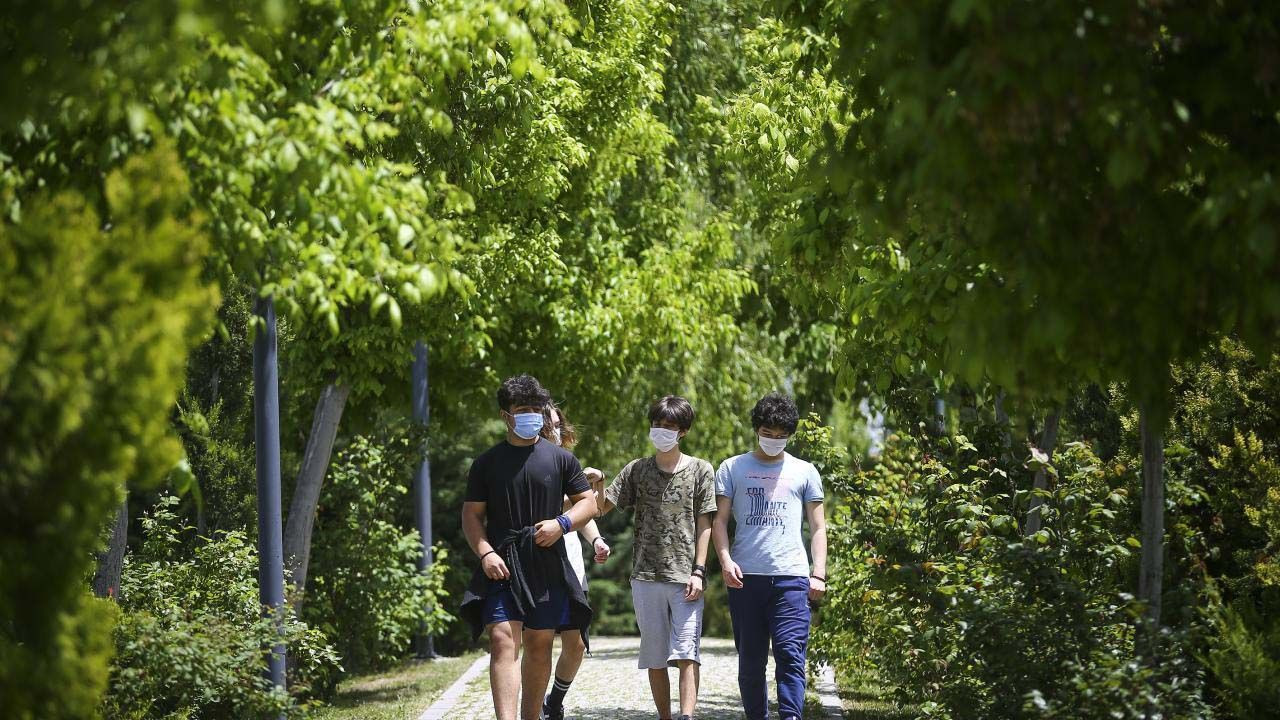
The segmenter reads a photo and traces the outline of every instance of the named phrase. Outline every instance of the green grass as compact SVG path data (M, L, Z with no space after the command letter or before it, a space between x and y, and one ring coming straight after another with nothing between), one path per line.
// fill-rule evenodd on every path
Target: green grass
M880 684L874 676L868 673L856 670L850 671L840 670L837 679L838 692L844 708L846 720L913 720L919 716L912 708L901 705L892 696L892 691Z
M473 652L459 657L443 658L428 662L409 661L394 669L386 672L349 678L339 684L336 697L331 706L318 709L311 716L316 720L414 720L450 686L471 664L481 653Z

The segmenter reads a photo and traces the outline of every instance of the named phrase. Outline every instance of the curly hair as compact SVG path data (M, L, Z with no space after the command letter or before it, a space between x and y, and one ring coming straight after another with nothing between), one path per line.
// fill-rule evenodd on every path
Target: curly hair
M523 374L507 378L502 382L497 391L497 402L500 409L509 412L513 407L528 406L543 408L551 399L549 392L545 389L537 379L527 374Z
M668 395L652 403L647 414L651 426L663 421L674 423L681 430L688 431L691 427L695 417L694 409L687 399L674 395Z
M561 441L561 447L570 451L576 444L577 439L575 426L569 420L563 411L552 401L543 408L544 422L541 433L544 438L554 442L553 431L555 427L555 417L558 413L560 419Z
M752 410L751 417L753 429L758 430L763 427L767 427L783 429L789 434L794 433L798 424L799 416L797 406L789 396L776 391L768 394L759 400Z

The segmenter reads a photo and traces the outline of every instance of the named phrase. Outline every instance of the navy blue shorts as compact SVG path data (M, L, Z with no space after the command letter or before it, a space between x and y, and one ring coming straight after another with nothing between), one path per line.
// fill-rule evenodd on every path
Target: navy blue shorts
M483 617L485 626L508 621L522 622L525 628L533 630L553 630L568 626L570 617L567 593L563 587L550 588L548 600L536 604L532 611L526 614L519 612L508 582L493 584L490 592L485 601Z

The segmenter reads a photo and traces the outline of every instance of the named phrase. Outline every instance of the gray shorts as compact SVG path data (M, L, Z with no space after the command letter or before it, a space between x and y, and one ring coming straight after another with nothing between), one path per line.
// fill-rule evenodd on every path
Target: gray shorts
M657 582L632 579L631 584L636 620L641 636L638 667L642 669L663 669L676 665L677 660L691 660L700 664L700 639L702 630L704 598L692 602L684 600L685 584Z

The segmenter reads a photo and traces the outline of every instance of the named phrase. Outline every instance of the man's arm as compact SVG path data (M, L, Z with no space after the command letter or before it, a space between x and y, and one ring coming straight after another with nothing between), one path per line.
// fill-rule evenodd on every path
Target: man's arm
M584 538L592 548L596 563L604 563L612 552L607 542L604 541L594 518L583 525L580 531ZM572 508L573 504L569 498L565 497L562 506L562 511L566 512ZM597 496L597 503L602 502ZM587 472L594 470L589 468Z
M717 511L713 521L712 534L717 550L722 570L722 576L726 585L731 588L739 588L743 586L741 569L732 559L730 552L730 544L728 534L728 524L732 511L732 499L727 496L717 496Z
M819 600L825 593L827 585L825 580L826 576L827 544L824 505L822 500L806 502L806 509L811 535L811 552L813 567L810 582L809 596L811 600Z
M691 574L686 587L685 600L694 601L701 597L705 589L705 567L711 539L713 519L714 513L705 513L697 516L695 523L696 534L695 555L695 565L703 567L702 574Z
M616 508L614 503L607 498L604 485L605 477L603 471L592 467L587 467L584 471L596 497L597 509L596 517L601 517Z
M509 572L503 560L488 540L486 526L486 514L487 502L463 502L462 525L464 534L471 548L481 559L481 565L487 577L496 580L507 579Z
M571 530L581 528L589 520L596 515L596 500L593 492L589 490L569 496L574 505L565 513L571 524ZM542 547L552 547L565 533L555 517L536 524L535 543Z
M573 529L579 529L597 515L597 502L593 491L588 490L578 494L570 496L573 505L567 513Z

